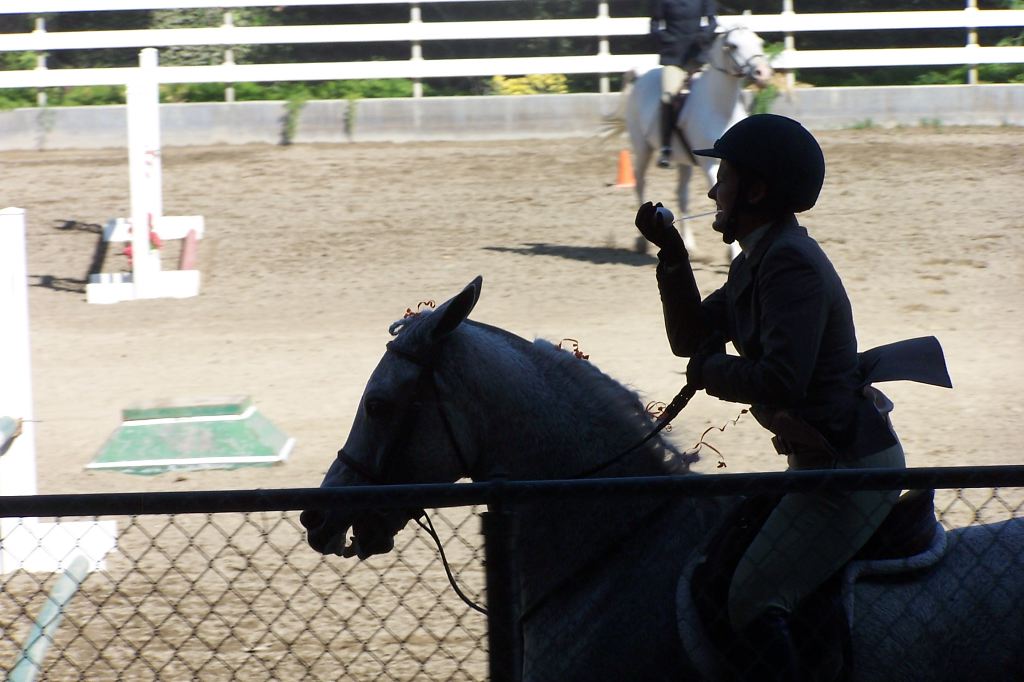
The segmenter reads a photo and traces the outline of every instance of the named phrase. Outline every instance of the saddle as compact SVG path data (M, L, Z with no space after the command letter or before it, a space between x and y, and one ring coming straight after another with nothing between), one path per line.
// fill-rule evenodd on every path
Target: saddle
M852 679L852 583L858 579L869 579L870 574L899 573L905 576L934 564L944 549L945 534L938 535L934 507L934 489L905 492L872 537L849 563L804 600L791 619L791 630L798 650L804 679L836 681ZM711 540L695 568L689 585L691 617L696 617L719 654L718 661L707 662L710 667L728 667L727 661L744 660L727 616L727 598L731 579L739 560L781 498L781 494L748 497L731 513ZM680 626L684 644L692 643L694 632L685 632L683 598L680 594Z

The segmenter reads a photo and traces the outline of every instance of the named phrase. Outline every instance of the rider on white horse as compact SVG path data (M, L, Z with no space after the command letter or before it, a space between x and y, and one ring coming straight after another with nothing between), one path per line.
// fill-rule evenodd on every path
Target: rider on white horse
M660 119L661 147L657 163L658 167L667 168L671 167L671 136L678 112L675 106L676 97L686 87L689 77L703 66L703 54L712 41L717 23L715 0L651 0L651 32L655 39L662 67L661 115ZM702 25L702 18L707 22Z
M663 211L647 202L637 212L636 224L645 238L661 248L657 273L668 337L674 355L689 357L687 383L721 399L749 404L757 421L774 433L773 443L792 469L903 468L905 454L887 416L893 404L869 383L880 379L877 372L864 371L864 358L859 358L851 305L840 278L826 254L793 215L814 206L826 175L823 153L813 136L798 122L780 115L754 115L734 125L710 148L693 153L721 159L716 183L708 195L718 205L713 227L727 244L738 240L743 252L733 261L725 285L702 300L681 237ZM853 556L874 533L896 502L899 491L860 490L822 493L791 493L784 496L740 559L728 590L728 613L731 625L756 665L752 680L799 680L788 620L799 603ZM914 379L903 365L889 378ZM725 354L724 341L731 341L740 355Z

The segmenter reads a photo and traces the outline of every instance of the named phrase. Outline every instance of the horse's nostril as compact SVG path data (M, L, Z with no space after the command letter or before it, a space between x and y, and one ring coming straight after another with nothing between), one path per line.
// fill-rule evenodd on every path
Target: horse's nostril
M308 530L310 530L321 526L324 521L324 513L320 510L306 510L300 513L300 523Z

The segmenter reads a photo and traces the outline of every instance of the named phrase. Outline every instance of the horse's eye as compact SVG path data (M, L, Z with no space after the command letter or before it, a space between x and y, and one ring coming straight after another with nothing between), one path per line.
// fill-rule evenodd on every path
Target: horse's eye
M386 419L393 413L393 407L391 403L385 400L374 398L367 398L364 405L367 414L370 418L377 419Z
M736 45L731 43L724 43L723 48L727 50L734 50L736 49Z

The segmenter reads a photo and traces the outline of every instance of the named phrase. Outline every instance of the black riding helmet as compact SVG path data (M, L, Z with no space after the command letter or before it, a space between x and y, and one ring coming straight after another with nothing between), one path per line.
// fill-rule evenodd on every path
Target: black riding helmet
M695 155L725 159L742 170L755 173L767 182L773 193L780 198L780 208L796 213L807 210L814 206L823 184L825 172L824 156L819 145L811 133L795 120L775 114L755 114L740 121L726 131L714 144L713 148L693 151Z

